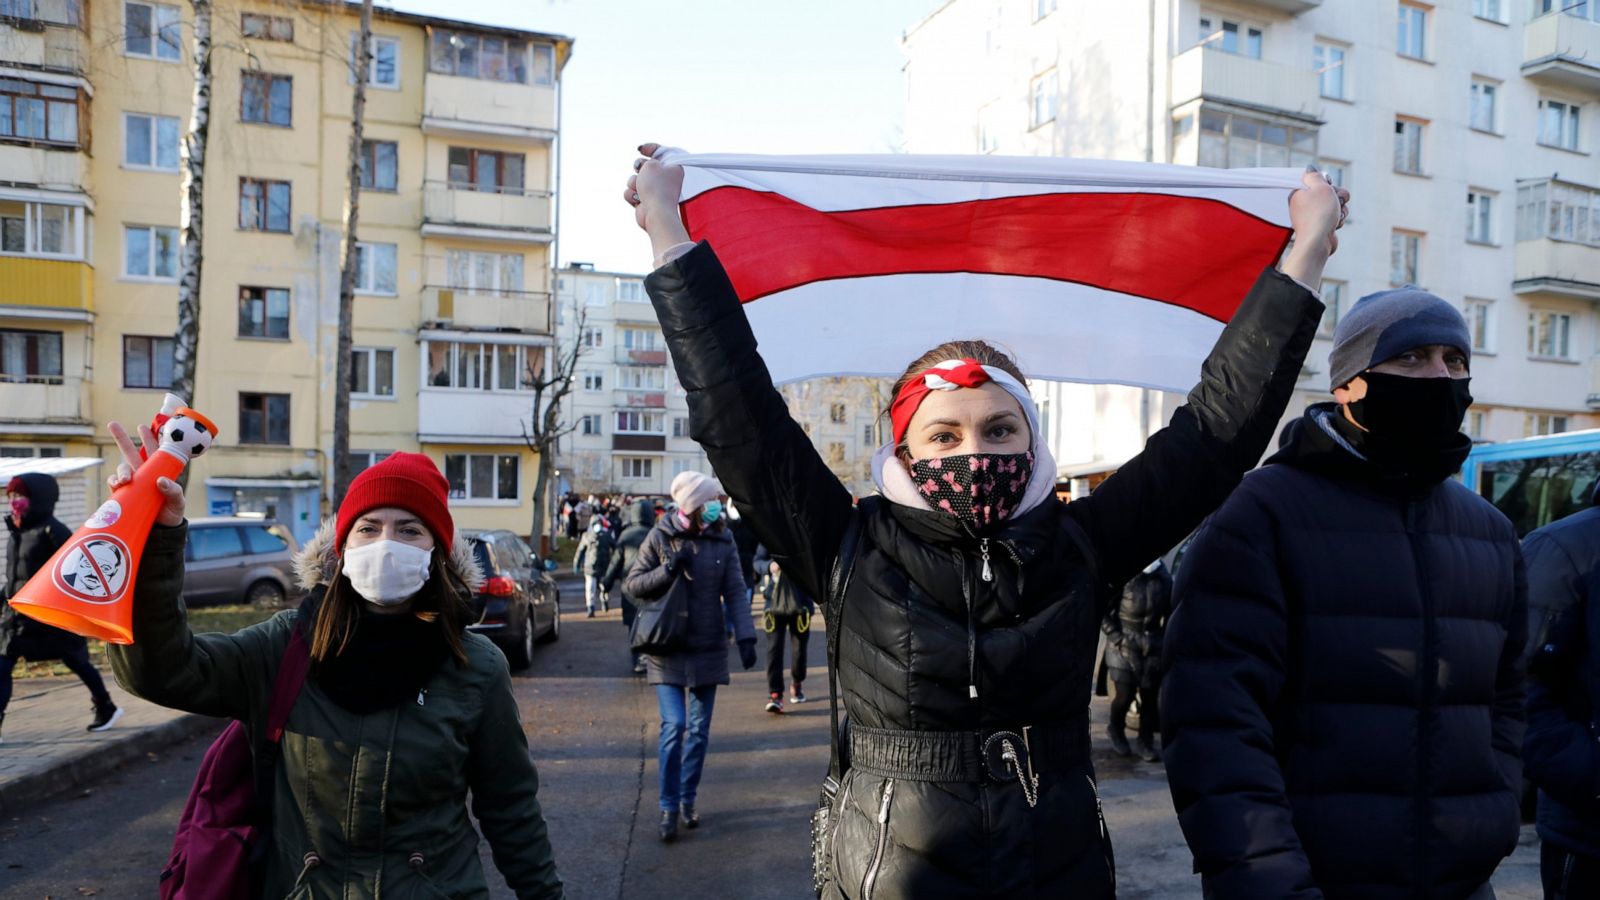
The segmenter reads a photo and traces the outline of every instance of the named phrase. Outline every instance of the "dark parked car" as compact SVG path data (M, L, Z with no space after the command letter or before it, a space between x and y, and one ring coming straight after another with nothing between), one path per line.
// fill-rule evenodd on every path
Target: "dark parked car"
M218 604L248 603L264 607L282 606L294 586L293 558L297 549L295 540L286 527L280 524L253 518L218 517L192 519L189 526L183 594L187 604L196 606Z
M477 620L467 628L489 637L505 654L513 671L525 668L532 662L535 643L557 641L560 635L559 590L548 572L555 569L555 563L542 561L521 538L507 530L482 531L467 530L462 533L470 542L486 580L474 599Z

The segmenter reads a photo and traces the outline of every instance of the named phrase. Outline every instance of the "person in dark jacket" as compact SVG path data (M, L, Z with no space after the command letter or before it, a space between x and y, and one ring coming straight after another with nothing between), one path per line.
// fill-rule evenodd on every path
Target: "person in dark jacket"
M584 578L587 617L594 618L597 604L602 612L609 610L608 593L604 579L616 543L604 517L597 516L581 540L574 558L573 571Z
M1188 401L1143 451L1086 498L1065 504L1054 495L1055 472L1033 402L1013 361L981 340L945 343L912 362L893 389L893 438L872 460L880 495L853 503L776 391L736 292L710 244L691 244L678 211L683 169L652 158L638 160L626 195L659 260L646 283L688 404L691 428L742 513L789 577L820 599L853 517L860 534L839 622L838 686L848 721L848 766L833 812L828 897L1111 899L1116 876L1090 760L1088 706L1096 642L1115 589L1194 528L1229 493L1266 448L1295 385L1323 308L1306 284L1318 284L1342 214L1341 193L1312 173L1288 201L1297 236L1282 268L1263 271L1219 338ZM992 501L979 507L961 501L975 487ZM960 490L940 488L946 470ZM974 329L983 327L983 309L974 308Z
M758 545L754 555L755 567L763 576L765 608L763 622L768 638L767 670L769 695L766 711L778 714L783 714L784 658L786 637L792 645L789 700L793 704L805 703L807 699L802 688L807 672L806 659L814 602L811 596L791 578L786 577L779 563L773 558L764 545Z
M1172 578L1158 558L1127 583L1116 608L1106 615L1102 629L1106 636L1106 663L1114 691L1110 709L1108 733L1114 749L1122 756L1134 755L1126 736L1126 718L1135 698L1139 701L1138 755L1147 762L1161 761L1153 740L1160 723L1158 697L1161 678L1160 662L1162 639L1171 608Z
M1525 582L1519 545L1510 522L1452 476L1472 445L1459 428L1469 404L1470 335L1458 310L1434 295L1409 287L1364 297L1337 325L1329 367L1336 402L1315 405L1287 428L1280 451L1251 475L1193 539L1180 572L1165 644L1169 669L1161 701L1167 770L1174 803L1208 897L1457 899L1492 897L1489 876L1518 843L1523 705L1522 651L1527 628Z
M1529 627L1528 724L1522 751L1528 779L1539 788L1537 827L1541 842L1541 866L1546 900L1572 900L1600 896L1600 491L1594 493L1591 507L1530 533L1522 543L1528 574Z
M625 524L611 556L604 578L604 586L607 593L619 595L623 621L630 635L637 607L624 588L619 590L618 586L632 568L642 545L648 536L656 519L656 509L652 500L638 498L623 509L620 517ZM647 671L641 656L630 649L634 675L644 675Z
M42 569L71 535L71 531L53 516L60 489L55 479L47 474L27 473L12 478L6 488L8 506L4 513L9 536L5 585L0 588L0 729L3 725L13 686L13 669L20 660L59 660L83 682L90 692L93 712L87 731L98 732L114 727L123 712L112 699L99 672L89 659L87 642L83 637L29 618L14 610L7 601Z
M623 588L628 594L645 602L662 597L678 577L691 580L687 644L685 651L668 655L646 655L649 683L656 686L662 720L659 751L660 809L659 837L668 843L676 838L679 821L687 828L698 828L697 793L706 755L717 686L729 684L728 637L734 635L743 669L749 670L756 663L755 638L748 597L733 538L726 528L720 501L721 486L710 476L690 471L675 477L670 490L679 510L660 519L642 545Z

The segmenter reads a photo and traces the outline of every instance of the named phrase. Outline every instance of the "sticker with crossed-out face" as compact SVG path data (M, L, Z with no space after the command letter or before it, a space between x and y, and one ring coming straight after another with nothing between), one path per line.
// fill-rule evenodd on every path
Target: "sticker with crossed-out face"
M131 561L128 549L119 539L108 535L93 535L82 539L63 553L55 571L57 586L76 598L88 602L109 603L119 599L128 587L128 573Z

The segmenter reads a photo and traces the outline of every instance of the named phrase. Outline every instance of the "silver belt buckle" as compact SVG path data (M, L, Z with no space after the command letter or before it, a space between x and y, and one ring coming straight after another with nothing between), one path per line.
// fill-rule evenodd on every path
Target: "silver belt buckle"
M999 782L1007 782L1020 780L1021 760L1016 759L1017 753L1026 756L1025 741L1018 733L1010 731L997 731L990 734L982 743L981 754L985 768L991 778Z

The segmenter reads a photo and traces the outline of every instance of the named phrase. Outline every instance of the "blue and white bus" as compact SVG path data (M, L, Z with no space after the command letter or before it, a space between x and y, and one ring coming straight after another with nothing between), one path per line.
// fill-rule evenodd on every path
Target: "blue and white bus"
M1600 428L1475 446L1463 466L1461 476L1464 483L1492 503L1513 522L1520 537L1537 528L1590 506L1600 473Z

